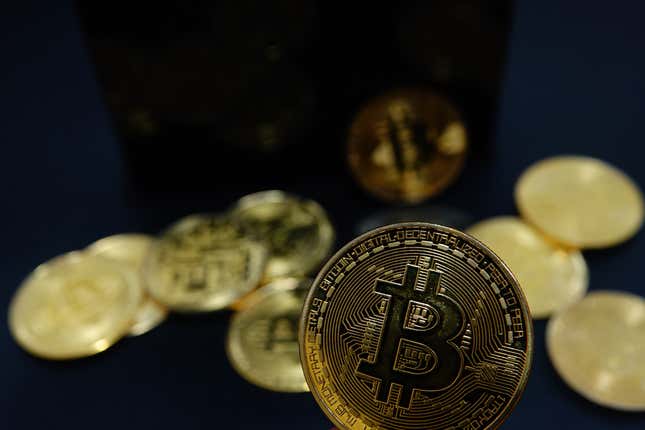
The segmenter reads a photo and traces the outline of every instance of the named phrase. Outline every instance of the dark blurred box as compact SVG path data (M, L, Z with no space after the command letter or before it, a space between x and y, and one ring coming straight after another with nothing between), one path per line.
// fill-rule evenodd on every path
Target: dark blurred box
M470 129L473 152L481 155L489 146L503 73L512 15L512 0L429 0L387 4L298 0L223 0L183 2L114 2L77 0L77 6L97 74L122 145L130 183L137 190L192 190L217 189L222 184L267 178L267 184L292 180L308 175L336 175L345 173L345 134L355 112L368 99L394 87L432 85L459 105Z

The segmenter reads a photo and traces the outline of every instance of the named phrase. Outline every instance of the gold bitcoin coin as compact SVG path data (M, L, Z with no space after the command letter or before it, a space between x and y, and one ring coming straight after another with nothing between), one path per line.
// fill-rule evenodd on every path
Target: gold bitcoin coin
M104 258L81 252L72 252L56 258L39 266L22 284L13 298L9 312L9 325L14 338L24 349L37 356L50 359L70 359L84 357L104 351L128 332L141 301L142 291L139 276L128 267Z
M517 277L528 301L533 318L545 318L557 311L580 300L588 289L588 268L580 251L565 249L547 240L533 228L517 217L506 216L488 219L471 226L466 232L477 238L499 255Z
M518 180L515 190L516 203L522 216L549 236L567 245L577 248L601 248L615 245L632 237L640 228L643 222L644 210L643 197L637 185L621 171L603 161L583 156L562 156L542 160L527 169Z
M114 260L122 264L128 264L141 278L143 274L143 264L153 241L153 237L142 234L118 234L101 239L93 243L87 248L88 252ZM163 322L166 318L168 313L167 309L155 300L146 292L134 319L129 335L132 336L137 336L148 332Z
M481 429L497 428L518 402L527 380L532 356L532 323L526 301L516 280L508 268L495 254L474 238L451 228L425 223L405 223L380 228L359 237L345 246L328 261L315 280L305 301L300 327L300 354L306 379L315 398L327 416L341 429L414 429L471 427Z
M348 159L353 175L361 186L374 195L387 201L417 203L439 193L454 181L462 169L468 145L465 127L457 110L450 102L431 91L423 89L398 89L369 101L358 114L351 125L348 141Z
M314 201L302 199L277 190L272 190L251 194L241 198L233 209L231 216L246 236L262 241L267 245L270 254L265 273L265 280L281 277L306 275L318 268L330 251L334 241L334 230L324 209Z
M283 278L275 280L252 293L240 307L241 309L234 316L229 327L227 343L227 352L230 362L240 375L253 384L270 390L282 392L301 392L308 391L299 358L298 325L304 298L311 284L311 280L296 278Z
M267 252L264 245L256 241L243 237L238 229L231 223L227 217L215 215L191 215L177 222L164 232L158 240L153 243L144 266L144 275L148 289L153 298L172 309L187 312L209 311L223 308L234 302L259 284L266 262Z
M630 411L645 411L645 299L629 293L616 291L593 291L581 301L573 305L551 319L547 325L546 342L548 354L555 369L569 386L590 401L611 408Z

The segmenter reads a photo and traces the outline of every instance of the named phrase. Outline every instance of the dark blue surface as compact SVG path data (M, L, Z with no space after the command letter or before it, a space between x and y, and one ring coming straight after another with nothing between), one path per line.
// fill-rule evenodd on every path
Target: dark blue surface
M155 232L179 216L197 210L221 210L240 194L273 185L233 183L229 190L208 197L183 197L143 204L125 203L119 150L100 97L71 5L66 3L5 7L0 17L2 64L0 87L3 203L0 302L4 311L22 278L39 263L61 253L84 246L102 236L125 231ZM488 162L472 159L459 182L435 202L451 205L481 218L515 211L511 192L516 178L528 164L545 156L563 153L589 154L610 161L628 172L645 189L643 162L645 135L645 25L645 3L636 1L604 2L518 0L494 156ZM5 326L0 332L0 428L64 428L71 429L156 428L217 428L326 429L330 426L309 395L281 395L267 392L243 382L228 365L222 344L229 314L223 313L193 318L174 316L158 329L140 338L124 340L111 350L94 358L67 363L50 363L32 358L15 346ZM525 394L504 429L584 428L589 430L610 428L645 429L645 415L616 412L593 405L567 388L556 376L544 353L544 322L536 322L534 368ZM645 294L642 271L645 252L645 232L618 248L585 254L591 269L591 289L614 288ZM313 178L288 189L318 200L329 209L338 228L341 243L349 240L357 218L378 205L353 188Z

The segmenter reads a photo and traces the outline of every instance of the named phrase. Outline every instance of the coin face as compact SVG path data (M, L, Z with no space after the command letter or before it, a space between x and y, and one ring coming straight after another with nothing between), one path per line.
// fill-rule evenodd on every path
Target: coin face
M414 429L471 427L482 429L497 428L519 400L528 376L532 353L532 323L524 296L511 272L497 256L475 239L454 229L426 223L407 223L383 227L361 236L348 244L332 257L316 278L305 301L300 328L300 354L306 379L317 402L339 429Z
M546 336L547 351L555 369L570 387L591 401L610 408L632 411L645 411L645 319L645 299L629 293L616 291L593 291L580 302L573 305L549 320Z
M143 283L143 264L153 241L153 237L142 234L133 234L120 234L106 237L95 242L87 248L88 252L104 257L109 258L122 264L128 264L141 278ZM144 287L144 295L131 327L129 335L134 336L145 334L163 322L166 318L168 313L166 308L155 300L146 292Z
M93 355L106 349L128 332L141 300L142 290L139 277L128 267L104 258L80 252L73 252L56 258L39 266L22 284L13 298L9 312L9 327L16 341L27 351L37 356L50 359L71 359Z
M363 188L381 199L392 202L416 203L440 192L455 180L462 168L468 144L465 127L456 108L448 101L431 91L423 89L398 89L370 101L359 112L351 125L348 141L348 161L354 177Z
M334 230L324 209L314 201L302 199L277 190L271 190L248 195L240 199L232 211L232 218L245 235L266 244L270 254L265 273L265 279L270 279L288 276L306 275L318 268L330 251L334 241Z
M588 268L580 251L566 249L546 240L540 233L517 217L505 216L484 220L470 227L466 232L483 242L503 259L517 277L528 301L533 318L543 318L580 300L588 289Z
M640 228L643 222L644 210L643 197L636 184L620 170L600 160L582 156L562 156L545 159L528 168L520 177L515 187L515 197L517 205L522 216L552 238L570 246L578 248L601 248L615 245L632 237Z
M144 265L144 274L150 294L158 301L174 310L188 312L209 311L226 307L258 285L265 267L267 253L264 245L256 241L242 237L239 231L226 217L215 215L192 215L179 221L164 232L158 240L154 242Z
M298 278L282 278L271 282L250 295L232 319L229 329L227 343L227 353L230 361L239 374L251 383L270 390L282 392L303 392L309 390L304 378L299 357L298 334L298 325L304 298L311 284L311 280Z

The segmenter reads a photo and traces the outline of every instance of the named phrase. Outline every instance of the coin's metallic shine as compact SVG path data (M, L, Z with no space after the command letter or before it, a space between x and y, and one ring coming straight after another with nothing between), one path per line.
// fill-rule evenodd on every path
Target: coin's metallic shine
M129 233L113 235L103 238L90 245L87 249L88 252L114 260L122 264L127 264L142 277L143 283L143 264L152 244L154 238L144 234ZM136 336L144 334L161 324L166 318L168 313L167 309L155 300L146 292L137 312L129 334L131 336Z
M311 284L311 279L293 278L282 278L273 281L250 294L239 307L239 311L234 315L229 326L227 342L227 352L230 362L240 375L253 384L271 390L281 392L302 392L310 391L305 381L299 357L298 334L298 324L304 298Z
M480 429L496 429L509 414L519 399L526 383L531 363L533 334L528 306L519 285L508 268L495 254L474 238L451 228L425 223L406 223L383 227L361 236L349 243L330 259L315 280L304 304L300 327L300 354L306 379L315 398L325 413L339 429L401 429L456 428L467 422Z
M171 309L184 312L200 312L220 309L229 305L258 285L262 276L266 262L267 252L264 245L256 241L244 237L225 215L199 214L186 217L169 227L152 246L144 265L144 274L150 294L157 300Z
M9 311L9 327L15 339L24 349L37 356L49 359L70 359L88 356L104 351L128 332L141 301L142 289L139 276L128 266L120 265L108 259L77 251L55 258L41 265L25 279L12 300Z
M560 156L542 160L529 167L520 177L515 188L515 197L518 208L523 217L550 237L574 248L602 248L612 246L629 239L639 230L643 222L644 212L643 196L637 185L623 172L603 161L586 156Z
M245 235L266 244L270 254L265 273L265 281L275 278L290 276L304 276L317 269L329 254L334 242L335 233L327 215L323 208L314 201L302 199L275 189L251 194L241 198L233 208L231 217Z
M357 115L350 128L348 140L348 159L353 175L360 185L375 196L390 202L418 203L440 192L454 181L462 169L468 145L466 129L456 108L448 101L430 90L418 88L396 89L367 102Z
M645 411L645 299L627 292L613 291L593 291L582 300L552 318L548 323L546 337L547 350L553 366L568 385L588 400L610 408L629 411Z
M585 260L579 251L565 249L549 241L533 228L517 217L503 216L488 219L471 226L466 232L483 242L503 259L517 277L528 301L533 318L545 318L565 307L582 299L588 288L588 270Z

